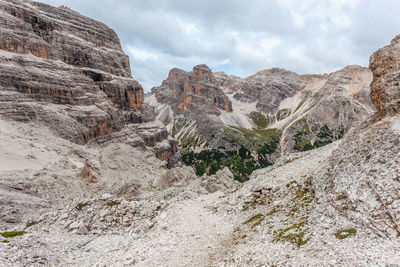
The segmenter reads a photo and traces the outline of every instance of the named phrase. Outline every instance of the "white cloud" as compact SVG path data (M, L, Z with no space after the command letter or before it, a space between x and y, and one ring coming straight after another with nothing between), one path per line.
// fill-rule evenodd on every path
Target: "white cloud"
M132 55L134 59L145 62L144 61L152 59L153 60L158 60L157 51L152 51L144 49L137 48L130 45L127 45L128 53Z

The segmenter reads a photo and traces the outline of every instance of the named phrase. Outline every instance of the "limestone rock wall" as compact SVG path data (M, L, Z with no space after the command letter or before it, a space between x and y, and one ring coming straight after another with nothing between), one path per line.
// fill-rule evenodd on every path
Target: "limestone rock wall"
M102 23L86 17L70 9L53 7L49 5L31 1L17 0L0 0L0 116L6 119L26 122L35 121L51 128L60 136L82 145L90 140L109 135L122 129L128 124L150 122L155 119L152 110L143 104L144 96L142 86L132 78L128 56L123 52L118 36L114 31ZM176 150L173 143L168 149L164 146L156 151L157 157L167 161ZM169 143L166 134L158 143Z
M193 72L187 72L175 68L171 70L166 80L164 80L161 86L153 88L152 91L155 95L158 101L162 103L168 103L176 111L180 112L184 111L189 112L194 112L202 108L209 111L213 111L218 113L218 109L224 110L228 112L232 112L232 103L224 93L217 85L214 75L206 65L198 65L193 67Z
M393 114L399 112L399 103L400 89L399 85L400 81L400 34L392 40L390 44L380 49L373 54L370 59L370 68L373 73L373 80L371 84L371 99L377 110L377 115L383 116L386 114Z
M131 78L129 60L122 50L118 37L115 32L103 24L80 15L76 12L30 1L0 1L0 19L2 26L0 33L0 103L0 115L17 120L37 120L51 126L61 135L79 143L83 143L95 137L107 134L119 129L127 122L140 122L152 119L142 117L138 109L142 108L143 98L143 90L139 83Z

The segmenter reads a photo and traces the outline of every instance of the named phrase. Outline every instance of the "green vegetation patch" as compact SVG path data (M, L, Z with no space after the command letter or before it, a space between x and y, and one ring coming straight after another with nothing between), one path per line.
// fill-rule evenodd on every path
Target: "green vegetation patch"
M206 141L204 137L202 135L197 128L197 124L191 121L184 118L180 118L176 120L175 120L173 125L172 128L171 136L178 140L179 142L179 146L185 148L197 147Z
M259 219L264 217L264 215L260 213L257 214L251 217L242 224L249 224Z
M301 157L294 157L291 159L289 159L284 162L284 164L287 164L292 162L300 158Z
M298 121L292 126L296 132L294 136L295 144L294 149L298 151L306 151L321 147L331 143L335 140L342 138L344 134L344 129L340 129L335 135L332 131L326 124L322 126L315 124L310 128L310 126L305 118L303 118ZM311 143L311 139L315 139L314 143Z
M278 121L279 121L286 118L290 115L290 110L288 109L283 109L278 111L276 116Z
M312 145L310 140L305 140L296 139L296 143L295 144L294 149L298 151L306 151L314 149L315 147Z
M276 231L274 231L274 237L273 242L288 242L296 245L298 248L306 244L309 240L309 238L305 239L304 238L305 232L306 234L307 229L303 229L303 228L307 222L306 218L300 222L283 229L279 229Z
M31 221L27 223L24 230L22 231L16 231L6 232L0 233L1 236L5 238L10 238L18 236L21 236L25 234L26 232L24 231L31 227L37 224L39 222L35 221ZM2 240L3 243L8 243L8 241L6 240Z
M348 100L343 100L341 99L336 101L339 103L344 107L347 105L350 105L352 103Z
M332 142L337 139L339 139L341 138L343 134L338 136L339 137L334 137L334 136L333 132L329 129L327 125L325 124L320 128L318 133L317 135L317 139L314 144L314 147L321 147L326 145Z
M280 229L275 224L269 225L269 230L271 228L272 242L284 242L292 244L299 248L307 243L311 238L306 236L309 230L308 223L308 216L314 207L311 204L315 197L314 191L310 187L313 178L311 177L301 185L297 181L292 181L286 184L287 192L291 197L289 201L278 208L279 207L274 207L267 216L272 216L279 220ZM274 215L277 212L279 216Z
M294 149L298 151L307 151L313 149L313 145L312 145L310 140L308 139L311 139L311 131L308 123L306 119L307 118L302 118L293 124L292 128L296 131L295 136L294 134L295 144Z
M175 135L184 127L187 122L187 120L183 118L178 118L180 119L175 120L173 124L171 136L175 138Z
M10 238L23 235L25 234L25 231L13 231L11 232L6 232L0 233L1 236L5 238Z
M338 231L335 233L334 234L335 237L339 239L344 239L351 236L355 235L357 231L356 230L355 228L349 228L347 229Z
M251 129L244 128L233 126L223 128L224 138L228 141L234 144L239 144L251 150L256 150L262 146L265 143L273 144L279 142L280 136L280 131L274 128L266 129L257 129L259 128Z
M166 127L170 122L170 120L169 116L166 116L164 120L163 119L163 123Z
M279 211L274 207L268 214L267 212L267 216L270 216L276 213L277 212Z
M270 145L269 143L265 143L255 151L251 151L245 147L242 147L236 150L231 151L227 151L215 149L209 149L199 152L195 152L188 150L182 152L182 160L186 165L194 167L196 171L196 175L200 176L206 173L209 175L215 174L216 172L224 167L228 167L234 175L235 179L242 182L247 181L254 170L267 167L274 163L269 160L269 155L275 152L277 148L277 143Z
M30 221L32 222L28 222L26 225L26 229L35 225L39 222L35 221Z
M302 198L307 194L308 190L309 189L299 189L297 190L295 195L297 199Z
M251 217L243 223L244 225L249 224L251 224L251 228L254 228L259 225L263 222L265 217L264 216L263 214L259 213Z
M85 207L89 205L89 203L78 203L76 207L77 210L80 211Z
M280 132L279 130L275 128L263 129L252 129L242 128L234 126L230 126L233 128L242 132L244 135L246 139L251 140L258 139L266 142L270 142L275 140L278 139L278 141L280 136Z
M196 153L190 150L182 153L182 160L186 165L191 166L195 169L196 175L201 176L204 174L213 175L219 170L225 167L228 167L234 176L235 179L241 182L247 181L254 170L268 166L272 164L266 159L260 158L258 161L248 149L241 147L240 149L233 151L226 151L214 149L206 150Z
M192 131L190 128L182 137L179 137L179 142L181 147L185 148L196 147L203 143L205 141L202 137L200 133L197 129Z
M238 149L226 151L224 147L217 149L209 149L198 152L194 152L189 148L197 146L205 141L197 130L190 131L190 135L188 130L182 137L178 137L180 141L180 146L186 148L182 153L182 160L186 165L191 166L195 169L196 175L200 176L204 174L212 175L224 167L228 167L233 174L236 180L242 182L247 181L254 170L267 167L273 164L270 155L278 150L281 132L277 129L249 129L231 126L232 127L224 127L223 132L225 141L233 144L233 147L239 147Z
M106 203L106 205L110 207L112 207L120 204L120 201L115 200L111 200Z
M257 127L260 128L266 128L271 122L271 121L268 116L263 115L261 112L251 112L249 115L249 116Z

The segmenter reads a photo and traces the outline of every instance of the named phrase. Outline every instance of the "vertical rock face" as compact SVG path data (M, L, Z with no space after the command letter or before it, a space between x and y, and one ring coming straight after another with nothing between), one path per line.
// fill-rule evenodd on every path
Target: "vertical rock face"
M23 53L30 53L43 58L55 60L60 60L68 64L101 70L119 76L126 77L130 77L129 60L127 56L122 52L118 37L114 31L103 24L80 15L76 12L62 8L56 8L45 4L29 1L11 0L1 3L1 7L3 14L3 27L1 43L1 48L12 52ZM96 50L91 48L96 46Z
M232 105L229 99L217 85L213 74L209 68L205 65L198 65L193 67L193 71L188 73L182 70L176 69L172 69L169 74L167 80L164 80L161 86L153 88L152 91L155 95L158 101L162 103L168 103L176 111L182 111L193 112L198 110L201 108L218 113L218 108L228 112L232 112Z
M391 41L391 44L380 49L373 54L370 59L370 68L373 73L373 80L371 84L371 99L377 110L378 115L382 116L386 114L391 114L399 112L400 96L400 34Z
M95 137L108 134L119 129L127 122L141 122L152 118L144 118L141 114L143 99L143 90L139 83L132 79L130 72L129 59L123 52L117 34L105 25L64 8L57 8L44 4L28 1L0 1L0 19L2 26L0 33L0 100L0 115L17 120L38 120L50 125L61 135L79 143L83 143Z
M58 8L37 2L21 0L0 0L0 93L0 117L20 121L36 121L50 127L60 136L82 145L90 140L109 135L122 129L127 124L154 121L154 114L147 106L143 106L144 95L141 85L131 77L129 58L122 50L119 39L115 32L104 24L83 16L67 8ZM153 150L159 159L167 160L176 151L175 143L167 141L167 135L161 140L157 140ZM163 126L149 127L148 135L157 135L158 128ZM145 139L145 134L139 136Z
M118 37L114 31L101 23L82 16L77 13L64 8L57 8L35 2L14 0L0 3L2 25L0 48L7 51L24 55L31 54L39 58L57 61L86 70L81 73L90 78L120 108L134 108L141 107L143 100L143 91L140 85L131 78L128 56L123 53ZM70 97L69 92L60 92L63 96ZM26 89L23 93L30 93Z

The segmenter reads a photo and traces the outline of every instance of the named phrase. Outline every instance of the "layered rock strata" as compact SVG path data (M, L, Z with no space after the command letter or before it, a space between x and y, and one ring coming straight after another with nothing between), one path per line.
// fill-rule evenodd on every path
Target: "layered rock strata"
M164 103L168 103L175 112L194 112L199 110L202 108L208 111L213 111L218 114L218 108L228 112L232 111L232 105L230 101L220 88L217 85L213 74L209 68L205 65L198 65L193 67L192 72L187 72L175 68L170 71L167 79L163 81L162 85L159 87L153 88L152 91L159 102Z
M118 35L104 24L88 18L66 8L59 8L31 1L9 0L11 1L0 1L0 22L3 26L0 31L0 117L19 121L36 121L50 127L59 135L76 143L83 144L93 139L119 131L127 124L149 122L154 120L154 115L148 107L143 105L144 94L141 85L131 77L129 58L122 50ZM157 154L159 158L168 159L165 147ZM169 150L174 151L173 145Z

